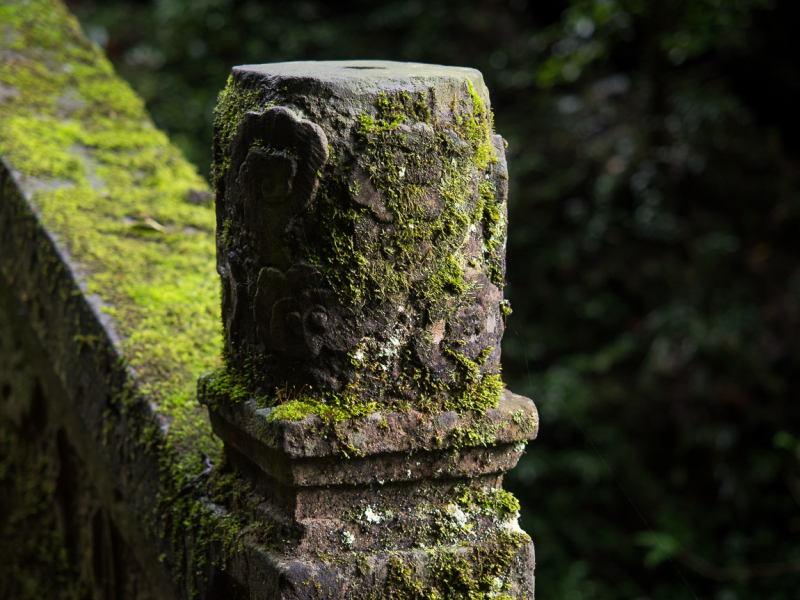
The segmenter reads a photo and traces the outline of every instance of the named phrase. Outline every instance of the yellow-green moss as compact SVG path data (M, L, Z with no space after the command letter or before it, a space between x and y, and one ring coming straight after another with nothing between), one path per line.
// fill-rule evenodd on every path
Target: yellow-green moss
M464 487L458 496L459 504L466 508L470 508L475 507L502 520L519 514L520 508L519 502L514 495L507 491L499 488L488 490L482 488L476 489L472 489Z
M319 395L304 394L296 399L292 399L277 406L270 414L269 420L299 420L310 414L318 415L326 424L332 424L358 417L367 416L377 411L381 408L379 404L374 402L363 402L357 397L331 393Z
M215 124L218 130L217 139L218 146L215 150L214 162L212 166L212 176L215 182L222 181L230 165L230 145L239 123L245 113L251 110L262 112L274 104L265 100L263 89L243 89L236 85L232 76L229 76L225 88L220 92L215 110Z
M189 202L190 190L206 192L208 187L195 170L151 123L141 101L127 84L117 78L99 49L84 38L75 19L58 3L45 0L0 4L0 51L6 54L0 65L0 79L6 96L0 106L0 154L4 163L35 183L28 188L43 223L84 271L85 295L99 295L121 338L120 349L127 363L136 371L139 389L171 423L169 440L188 456L217 452L219 445L211 436L204 413L197 404L194 392L197 375L219 363L218 284L214 266L214 213L210 207Z
M389 560L385 588L380 594L373 596L374 600L515 600L510 594L512 583L508 578L516 555L522 545L530 541L526 534L502 534L492 542L482 546L478 546L466 553L443 547L428 550L429 560L426 573L420 572L410 563L395 557Z
M453 123L443 124L431 117L430 99L421 94L413 98L405 92L389 96L382 94L378 98L376 115L362 114L356 132L360 152L368 156L368 176L383 198L397 228L378 239L354 238L351 233L358 222L371 214L371 210L335 201L319 201L323 208L325 233L320 247L308 248L310 261L322 267L331 286L345 303L358 307L367 302L378 304L413 294L416 301L434 316L447 311L444 307L470 290L464 276L465 259L462 251L469 228L487 220L486 231L487 243L494 251L502 239L506 225L495 202L493 184L483 181L478 205L470 209L470 181L498 159L491 145L492 125L491 115L467 78L470 102L453 101ZM406 171L433 175L438 165L441 170L437 189L444 203L441 215L431 219L419 199L425 189L405 179ZM401 124L426 124L434 134L418 150L410 150ZM332 172L323 177L318 194L320 198L340 198L343 188L353 187L339 179L338 173ZM409 273L423 271L426 276L417 286ZM460 141L455 142L447 133L452 126ZM421 244L429 249L423 255L418 251ZM332 161L334 171L339 164Z

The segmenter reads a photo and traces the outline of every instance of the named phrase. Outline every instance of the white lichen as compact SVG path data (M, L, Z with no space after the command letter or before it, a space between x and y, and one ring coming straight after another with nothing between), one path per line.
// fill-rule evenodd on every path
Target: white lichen
M376 513L370 505L364 510L364 518L368 524L377 524L383 521L384 517Z
M521 528L518 521L519 517L519 513L514 513L503 525L504 529L509 533L514 534L524 534L525 532Z
M468 519L467 515L457 506L451 503L445 507L445 512L453 521L457 525L462 528L466 526Z
M501 590L503 589L504 583L502 579L498 577L494 577L490 582L491 590L486 594L486 598L497 598Z
M396 356L402 343L399 338L394 336L390 336L386 343L378 350L377 355L382 358L392 358Z

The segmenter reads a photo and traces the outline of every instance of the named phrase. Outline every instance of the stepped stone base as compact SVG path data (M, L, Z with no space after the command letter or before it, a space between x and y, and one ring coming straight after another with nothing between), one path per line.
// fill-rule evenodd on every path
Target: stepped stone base
M501 489L503 474L516 464L526 444L538 431L538 413L530 400L506 391L498 406L483 415L379 413L339 423L326 423L314 414L297 421L270 420L271 408L259 408L255 401L237 402L215 391L210 377L200 381L199 396L208 407L214 431L224 440L229 462L249 479L261 495L253 514L271 534L274 546L250 558L249 572L256 566L269 579L276 598L467 598L533 598L534 549L529 537L518 528L518 501Z

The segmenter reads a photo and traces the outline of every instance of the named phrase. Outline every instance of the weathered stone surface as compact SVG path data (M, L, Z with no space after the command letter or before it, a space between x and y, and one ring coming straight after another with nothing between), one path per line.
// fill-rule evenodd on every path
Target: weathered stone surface
M30 314L16 302L5 278L0 271L0 533L0 597L17 600L38 597L113 598L119 600L169 598L168 590L158 589L158 571L147 573L154 565L140 559L147 556L142 539L130 541L131 519L119 514L125 509L115 505L111 482L96 459L91 459L91 442L83 431L72 404L63 389L29 323Z
M79 24L59 0L0 1L0 297L0 312L14 327L0 327L0 526L1 535L0 598L71 597L171 599L195 597L213 567L205 559L208 532L220 524L247 521L229 513L215 520L186 498L168 502L203 466L203 454L219 462L222 450L193 394L197 376L218 364L217 278L214 273L214 212L202 198L205 184L165 136L152 125L138 96L116 75L100 49L82 34ZM20 339L27 373L23 378L6 368L8 353L17 356ZM19 547L16 563L6 557Z
M215 591L208 596L216 598L262 598L266 600L315 600L321 598L336 600L358 600L435 598L450 599L512 599L533 597L533 578L528 575L533 572L535 560L532 545L506 547L503 543L489 542L469 547L453 546L449 548L400 550L389 553L352 552L344 555L320 554L313 560L250 548L227 561L227 569L214 571L208 585ZM243 585L230 576L230 571L248 571L252 573L250 581L255 587ZM221 554L211 558L221 562Z
M211 239L206 203L197 179L160 134L148 125L137 98L117 80L61 4L48 0L27 3L1 3L1 53L26 54L0 67L0 312L23 316L30 373L10 381L0 372L2 419L3 471L16 473L28 463L48 471L37 492L55 495L58 542L83 596L185 598L359 598L414 597L422 588L443 598L532 596L534 556L529 539L517 529L517 502L501 489L502 473L513 465L538 424L532 404L515 397L500 398L496 348L489 351L483 330L500 289L504 232L504 165L487 151L502 144L488 129L486 92L479 80L440 82L438 68L411 67L420 86L383 98L374 83L354 87L356 99L372 94L372 109L335 116L349 84L330 82L331 96L300 93L309 81L262 88L263 72L240 75L223 102L218 140L217 185L237 190L241 201L228 217L221 202L218 247L237 283L224 296L234 365L243 376L211 391L213 424L228 443L223 457L186 389L187 377L213 366L214 318L207 306L215 284L203 277ZM272 413L263 413L273 367L287 370ZM0 317L0 363L8 354L9 327ZM393 196L399 179L417 186ZM29 398L16 382L28 378L33 389ZM270 263L248 262L251 249ZM483 180L495 185L491 203ZM382 419L398 433L386 437Z
M222 278L223 316L229 361L251 393L274 397L275 388L321 400L326 396L373 401L390 407L409 402L419 407L449 405L466 409L477 403L493 404L500 396L499 357L506 307L502 296L506 226L507 173L502 139L492 132L488 93L480 73L472 69L376 61L285 63L236 67L218 108L214 148L218 235L218 269Z
M213 429L226 444L245 456L270 478L288 486L310 486L377 483L453 477L471 477L505 472L515 466L528 441L534 439L538 431L538 414L531 400L506 391L497 408L488 410L485 415L468 414L460 415L452 411L428 415L414 411L395 413L378 413L337 423L327 423L314 414L297 421L270 418L275 409L258 408L256 401L231 402L230 398L214 393L213 386L205 385L208 377L201 381L199 398L209 405Z

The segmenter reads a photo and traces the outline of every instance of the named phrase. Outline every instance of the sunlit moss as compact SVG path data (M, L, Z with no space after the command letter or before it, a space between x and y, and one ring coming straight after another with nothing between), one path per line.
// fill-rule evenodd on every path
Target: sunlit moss
M190 203L190 191L207 192L207 185L161 131L155 130L135 92L116 76L99 49L84 38L74 18L58 3L38 1L0 5L0 46L13 57L0 63L0 79L6 93L0 108L0 150L4 163L35 183L31 198L44 224L85 271L86 295L99 295L121 338L120 351L137 375L139 388L171 424L170 439L178 447L216 452L219 447L194 396L196 377L219 363L218 284L214 269L214 214L209 205Z

